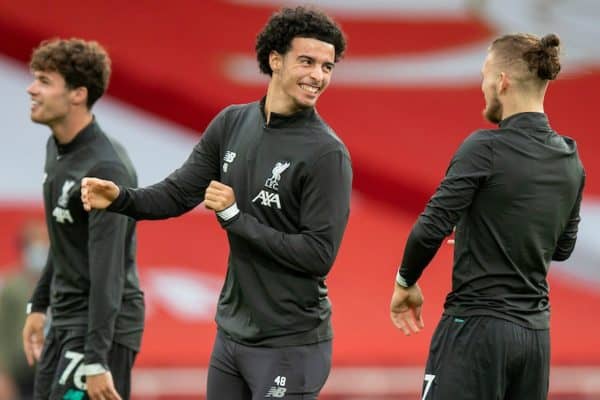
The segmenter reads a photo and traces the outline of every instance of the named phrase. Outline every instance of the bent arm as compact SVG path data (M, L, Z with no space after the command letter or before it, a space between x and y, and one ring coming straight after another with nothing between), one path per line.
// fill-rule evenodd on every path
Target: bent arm
M333 264L339 248L349 215L352 180L352 170L348 155L341 151L333 151L323 156L313 164L310 174L305 181L301 200L300 229L298 233L285 233L263 224L250 214L241 212L226 220L220 219L224 228L229 232L242 237L284 267L314 276L322 277L326 276Z
M401 285L407 287L414 285L420 277L423 271L436 254L445 237L449 235L463 214L470 206L479 188L489 175L492 167L492 153L489 140L484 136L476 133L463 142L455 154L449 166L445 177L414 225L407 240L403 257L397 277L397 282Z
M576 243L579 223L581 219L580 216L580 209L583 191L585 184L585 175L583 175L581 184L576 201L571 212L570 217L565 228L559 238L552 257L552 260L557 261L564 261L568 259L573 251Z

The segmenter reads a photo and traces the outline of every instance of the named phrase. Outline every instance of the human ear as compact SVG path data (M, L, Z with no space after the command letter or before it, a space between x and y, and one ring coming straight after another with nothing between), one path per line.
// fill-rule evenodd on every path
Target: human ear
M505 72L500 72L498 76L498 82L497 86L499 94L503 94L509 87L510 85L510 80L508 76Z
M74 105L77 105L86 104L88 95L88 91L86 87L82 86L71 90L71 100Z
M269 55L269 63L270 67L273 72L274 73L278 73L281 68L282 62L282 58L281 54L275 51L272 51Z

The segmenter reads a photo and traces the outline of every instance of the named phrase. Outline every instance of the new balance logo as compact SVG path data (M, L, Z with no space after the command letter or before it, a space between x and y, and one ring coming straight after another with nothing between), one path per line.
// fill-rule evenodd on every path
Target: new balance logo
M284 387L280 387L272 386L269 390L265 396L265 398L281 398L285 397L285 394L287 389Z
M257 200L261 200L261 205L269 207L272 207L273 203L278 209L281 209L281 205L279 195L278 193L272 193L263 189L259 193L252 201L252 202L256 202Z
M276 191L278 190L278 185L281 178L281 174L290 166L290 162L277 162L272 171L272 176L265 181L265 186L272 189Z
M231 151L226 151L224 156L223 160L228 163L232 163L234 160L236 156L236 153Z
M236 153L231 151L226 151L226 152L223 159L225 161L223 164L222 168L224 173L226 173L228 171L229 165L231 162L232 164L235 159L236 155Z

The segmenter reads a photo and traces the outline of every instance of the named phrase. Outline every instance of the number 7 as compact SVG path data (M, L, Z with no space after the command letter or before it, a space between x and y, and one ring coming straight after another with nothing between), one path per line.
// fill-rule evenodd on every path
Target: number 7
M435 378L435 375L430 374L426 374L424 379L426 383L426 386L424 390L423 396L421 400L425 400L428 393Z

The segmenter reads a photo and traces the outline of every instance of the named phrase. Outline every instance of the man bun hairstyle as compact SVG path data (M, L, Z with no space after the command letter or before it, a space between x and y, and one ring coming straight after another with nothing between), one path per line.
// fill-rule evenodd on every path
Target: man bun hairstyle
M43 41L33 52L30 63L30 69L34 71L51 71L59 73L64 79L68 88L73 89L80 87L86 87L88 92L87 103L88 110L104 94L108 86L111 72L111 61L105 49L98 43L94 41L87 41L76 38L70 39L53 39Z
M346 46L346 42L343 31L331 18L321 11L308 7L299 6L295 8L284 8L272 15L263 29L257 36L255 48L260 71L268 75L273 75L269 62L269 55L273 50L283 55L290 49L292 40L296 37L311 38L332 44L335 49L335 62L339 61L343 56Z
M561 69L560 58L560 38L554 33L548 34L540 38L531 34L518 33L501 36L493 42L491 48L503 61L510 63L518 62L522 60L526 65L527 69L538 78L544 81L556 79Z
M533 53L530 57L528 52L524 57L528 62L531 68L534 67L539 78L545 80L554 80L557 76L561 68L559 54L560 38L555 34L549 34L541 38L540 43L541 48L539 53ZM531 62L528 58L531 57Z

